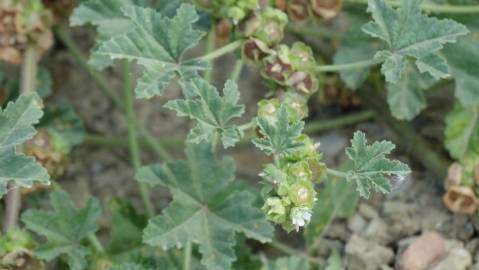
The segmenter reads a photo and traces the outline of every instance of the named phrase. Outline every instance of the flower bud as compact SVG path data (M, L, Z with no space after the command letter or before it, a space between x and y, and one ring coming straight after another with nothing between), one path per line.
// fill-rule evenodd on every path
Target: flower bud
M316 63L312 49L307 45L301 42L295 42L292 46L290 52L290 61L293 67L293 69L298 70L312 71L315 67Z
M300 180L290 186L288 196L292 203L297 206L305 206L312 207L314 203L316 195L316 193L313 186L311 181L306 181Z
M269 46L272 46L278 43L283 39L284 35L284 28L288 21L286 14L279 10L271 8L268 8L260 13L261 19L261 26L257 30L254 35L254 36L262 41Z
M288 178L292 179L292 180L287 182L306 181L310 181L312 178L312 172L309 167L308 163L304 161L298 161L300 162L290 163L287 169Z
M261 27L261 19L259 13L255 13L250 16L241 22L238 26L238 30L243 36L248 37L252 37L257 30Z
M287 210L283 203L281 199L277 197L271 197L266 200L264 206L262 207L262 211L266 214L267 218L276 223L282 223L286 220L287 214Z
M281 103L285 104L288 112L288 118L289 122L296 122L301 120L308 116L308 112L307 99L304 97L294 92L286 92L283 97Z
M298 231L300 227L303 227L307 225L310 221L312 214L311 210L307 207L293 207L291 211L290 216L292 225L295 227L296 231Z
M282 61L278 55L273 55L263 59L263 69L261 73L262 76L275 82L281 84L283 84L291 72L291 65L287 62Z
M280 104L279 100L275 98L271 99L265 100L261 100L258 104L258 111L257 116L265 119L271 124L272 124L276 123L277 119L278 111L279 113Z

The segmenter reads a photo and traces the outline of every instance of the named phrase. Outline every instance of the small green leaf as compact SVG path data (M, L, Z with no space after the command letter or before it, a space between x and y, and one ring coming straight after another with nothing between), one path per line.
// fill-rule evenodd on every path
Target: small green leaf
M13 181L18 185L24 187L31 187L35 180L43 184L49 184L49 176L46 170L31 157L16 153L16 147L34 136L36 132L33 126L38 123L43 114L41 109L42 105L41 101L36 94L31 94L27 95L22 95L14 102L9 102L3 112L0 108L0 197L6 193L6 189L8 181Z
M285 257L277 259L273 261L269 261L265 262L265 263L261 269L262 270L308 270L310 269L309 264L305 259L297 256L292 256L288 257Z
M425 73L421 74L413 64L409 63L398 82L394 84L390 83L387 83L388 97L388 103L393 116L398 119L411 120L421 112L426 106L426 100L423 92L428 89L433 85L435 81L429 74Z
M406 58L412 57L416 60L416 64L421 72L426 72L436 79L446 78L449 73L444 59L436 53L447 43L454 43L457 37L467 34L469 32L465 26L449 19L439 19L427 16L421 13L420 8L421 0L405 0L399 9L394 10L383 0L368 0L368 11L372 14L373 21L368 23L363 26L363 31L373 37L381 39L385 41L389 50L385 50L378 53L376 57L384 60L381 70L388 82L393 83L398 82L405 67Z
M479 104L479 49L479 38L477 36L469 36L459 39L457 43L446 45L443 54L446 59L450 69L450 71L455 80L456 86L455 94L458 100L465 106L473 106Z
M395 147L391 142L387 141L374 142L372 145L367 145L367 141L364 132L356 131L351 142L351 146L346 149L346 155L353 161L353 166L351 170L347 172L346 180L356 182L358 193L365 198L369 197L371 190L387 193L391 192L392 186L386 176L401 178L410 173L410 170L408 166L400 161L387 159L386 155L390 153Z
M230 158L216 161L210 144L204 143L202 144L188 144L186 151L187 160L156 165L142 168L138 173L136 177L138 181L155 185L159 184L168 188L174 197L170 206L163 210L162 214L151 219L144 232L143 239L145 243L165 249L184 246L188 242L198 243L203 265L208 269L229 269L235 258L233 247L235 243L235 233L243 233L248 237L264 242L271 240L273 229L259 209L252 206L256 196L248 190L240 189L233 185L234 175L234 161Z
M185 51L195 46L202 37L203 32L193 29L193 25L199 18L194 7L188 4L183 4L177 11L176 16L172 18L164 17L153 9L134 6L127 6L122 9L123 13L134 26L133 30L124 34L115 36L108 40L101 43L98 49L98 53L114 59L123 59L136 62L145 68L143 75L138 82L135 90L137 98L149 98L163 93L169 81L178 75L181 81L186 81L197 76L197 71L206 69L207 65L205 61L192 59L184 61L182 57Z
M344 268L341 258L336 250L333 250L330 256L329 256L325 270L343 270Z
M262 138L257 138L253 140L253 143L260 149L269 155L276 155L283 156L291 153L298 148L302 146L302 144L295 141L301 134L304 127L304 121L299 121L289 125L287 107L283 105L280 108L277 119L274 123L270 123L267 118L259 117L257 119L257 124L260 129L260 132L265 136Z
M445 141L445 145L452 157L459 160L471 154L479 155L479 106L465 107L459 103L456 103L452 111L448 114L446 118Z
M37 248L36 255L41 259L50 261L62 255L66 255L68 259L67 261L70 269L75 270L85 269L87 262L85 258L89 253L88 249L81 245L81 241L91 234L96 232L97 228L96 222L101 213L100 202L94 198L89 199L84 208L78 210L69 197L67 192L56 190L51 193L51 203L53 207L53 211L36 210L28 210L22 216L22 220L28 229L46 237L47 242Z
M234 118L240 117L244 112L244 105L238 105L239 97L239 93L236 83L232 81L227 82L223 91L223 97L221 97L217 90L205 80L197 78L183 84L183 89L186 99L174 100L168 102L165 107L177 112L178 116L185 116L198 121L198 125L192 129L188 137L188 142L195 143L204 143L210 141L214 136L219 135L225 148L233 146L239 141L242 135L242 131L235 125L229 122Z

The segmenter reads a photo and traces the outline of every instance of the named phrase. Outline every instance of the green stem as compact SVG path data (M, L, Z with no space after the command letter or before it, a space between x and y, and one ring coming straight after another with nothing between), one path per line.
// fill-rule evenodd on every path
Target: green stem
M140 147L137 136L136 128L137 124L134 107L134 100L132 79L130 73L130 65L125 59L122 63L122 67L123 87L124 92L126 109L128 128L128 141L131 159L133 167L135 173L140 169L141 165L141 160ZM145 206L146 212L149 217L154 217L154 208L151 201L149 191L147 186L143 183L139 183L140 195Z
M445 13L468 14L472 14L479 13L479 5L450 5L438 4L428 3L424 3L419 6L423 11L433 13ZM356 4L367 4L369 0L345 0L345 3ZM402 6L402 1L388 0L387 3L392 7L398 7Z
M86 71L90 74L99 88L102 93L113 101L114 105L124 113L126 113L125 105L121 99L115 94L113 90L105 79L97 72L90 67L82 53L73 40L68 34L61 26L54 28L56 34L62 42L67 48L70 52L78 64ZM137 128L140 134L159 157L166 161L171 160L171 156L162 145L157 142L157 141L143 125L137 123L136 129Z
M98 239L95 234L91 233L93 234L88 235L88 240L89 242L95 250L96 252L100 254L104 254L105 252L105 251L101 243Z
M326 130L330 130L335 129L339 127L342 127L355 124L361 122L363 122L374 117L375 113L371 110L364 110L366 111L361 111L332 119L322 120L317 120L309 122L305 127L304 132L310 134Z
M191 266L191 262L192 248L192 244L191 242L187 242L184 249L184 257L183 270L190 270Z
M97 145L107 147L129 147L128 138L118 137L98 134L85 133L83 143L91 145ZM177 138L170 138L166 139L158 140L158 144L159 143L164 146L172 149L176 149L180 148L184 146L184 140ZM144 147L150 146L144 138L138 138L140 145Z
M199 60L211 61L212 60L222 56L231 52L235 50L240 47L243 41L241 40L237 40L217 49L213 51L212 52L197 58Z
M268 243L270 246L286 254L288 254L294 256L298 256L303 258L309 262L315 264L319 265L323 265L324 264L324 260L320 258L313 257L306 253L300 250L295 249L291 247L273 239L272 242Z
M368 60L356 62L346 64L328 65L324 65L316 66L315 69L316 72L327 72L342 71L347 70L358 69L376 65L383 62L383 60L381 59L371 59L369 60Z
M37 65L38 58L37 57L36 48L35 44L28 44L23 60L21 74L21 86L20 92L23 94L34 92L36 87ZM21 207L21 191L20 187L13 182L8 185L8 191L5 202L5 215L3 223L3 228L5 232L12 228L16 226L18 222L18 218ZM21 145L16 151L22 151Z
M215 49L216 28L214 25L211 30L208 33L208 34L206 42L206 53L204 54L208 54L214 51ZM204 79L209 82L211 82L212 73L214 66L214 62L212 58L211 60L209 60L210 69L205 70L204 75Z
M314 27L310 27L303 25L293 25L289 24L286 26L286 30L290 31L290 32L307 36L314 37L321 37L333 39L338 39L343 37L343 33L336 31L331 30L324 27L320 27L316 26Z
M242 59L237 59L235 62L235 64L230 76L230 79L236 82L238 81L241 75L241 74L243 67L243 63Z
M342 178L342 179L346 178L346 173L333 169L329 168L327 170L327 174L328 174L335 177Z

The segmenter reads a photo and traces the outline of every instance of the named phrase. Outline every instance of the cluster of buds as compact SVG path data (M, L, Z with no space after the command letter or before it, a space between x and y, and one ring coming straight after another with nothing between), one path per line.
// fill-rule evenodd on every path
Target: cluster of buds
M313 206L316 200L316 192L314 188L314 183L319 181L321 174L324 170L324 164L320 162L321 158L321 154L317 151L317 145L307 135L303 134L296 139L302 145L291 153L285 156L277 157L275 164L268 164L260 175L264 181L263 195L266 199L262 208L268 219L275 223L281 225L286 231L298 230L308 224L311 218ZM272 124L276 123L280 105L283 104L287 107L288 113L288 122L298 122L308 114L305 106L306 100L303 96L293 92L285 93L282 101L276 98L260 101L259 105L258 116L265 119Z
M465 214L474 214L477 210L479 206L478 191L479 193L479 163L475 162L473 166L454 163L448 168L448 175L445 181L446 194L444 195L443 200L446 206L453 212Z
M258 8L258 0L194 0L195 4L200 7L208 11L209 13L218 18L228 18L232 20L236 23L242 20L251 13Z
M45 129L39 129L35 136L24 144L24 153L33 156L48 172L52 179L55 179L59 177L63 174L68 163L68 157L69 149L66 142L58 136L56 136ZM46 187L43 185L34 186L31 188L23 190L23 193L30 193L39 188Z
M46 269L45 265L40 261L36 259L33 253L34 243L32 236L23 230L17 229L11 229L4 235L0 239L0 269L12 269L41 270Z
M336 17L340 11L342 6L342 0L275 0L275 6L280 9L286 12L292 21L302 22L311 19L327 20Z
M52 23L51 13L44 8L40 0L33 0L29 1L13 1L13 3L6 3L0 4L0 59L15 64L20 64L26 49L29 43L34 44L40 55L50 48L53 42L53 36L50 28Z

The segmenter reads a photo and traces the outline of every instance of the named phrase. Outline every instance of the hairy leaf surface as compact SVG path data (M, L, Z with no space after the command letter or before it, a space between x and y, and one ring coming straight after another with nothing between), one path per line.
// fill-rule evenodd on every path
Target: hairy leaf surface
M176 16L172 18L165 17L160 13L152 9L135 6L128 6L122 9L125 15L134 26L132 31L114 37L100 44L97 52L113 59L123 59L136 62L144 67L143 76L138 80L135 91L137 98L149 98L155 95L162 95L169 81L178 75L180 79L185 81L197 76L197 71L205 69L208 65L205 61L193 59L186 61L182 59L183 53L196 45L202 36L203 32L193 29L193 25L199 18L194 7L188 4L183 4L177 11Z
M346 149L346 155L353 161L353 166L351 170L347 172L346 180L356 182L358 193L363 197L368 198L372 190L378 191L384 193L389 193L392 188L390 181L385 177L404 177L411 172L409 168L406 164L396 160L391 160L385 157L395 148L395 145L388 141L381 141L375 142L371 145L367 145L366 135L360 131L356 131L351 142L351 146Z
M479 155L479 106L466 107L457 102L452 111L447 115L446 119L445 142L446 147L451 155L453 157L460 160L469 155Z
M269 155L277 155L281 156L293 152L303 144L296 142L304 127L304 121L299 121L295 123L289 124L287 108L283 105L279 110L277 120L275 123L270 123L266 118L258 117L257 120L257 124L264 137L254 139L253 142L257 147Z
M89 253L88 249L81 245L81 241L97 230L96 222L101 213L100 202L94 198L89 199L84 208L77 209L67 193L63 191L56 190L51 193L51 203L54 211L34 210L29 210L22 215L22 220L28 229L33 231L47 238L47 242L36 249L36 255L41 259L50 261L62 255L66 255L68 259L67 261L70 269L75 270L85 269L87 262L85 258Z
M297 270L301 269L302 270L308 270L310 269L308 261L307 261L303 258L296 256L292 256L288 257L284 257L277 259L273 261L269 261L265 262L261 270Z
M421 0L405 0L399 9L394 10L383 0L368 0L368 11L372 14L373 21L368 23L363 26L363 31L375 38L379 38L387 44L388 50L384 50L377 53L376 57L384 60L381 70L385 76L387 81L391 83L397 83L401 78L407 61L407 57L413 57L418 68L422 73L427 72L436 79L446 78L449 75L447 65L443 57L438 55L437 52L442 49L444 44L455 42L457 37L468 33L467 28L461 24L449 19L439 19L427 16L421 13L420 8Z
M14 102L9 102L3 112L0 108L0 198L6 193L7 185L9 181L13 181L18 185L24 187L31 187L34 181L44 184L49 184L50 177L47 172L35 159L16 152L16 147L34 136L36 132L34 125L38 123L43 114L41 101L36 94L30 94L26 95L22 95Z
M188 141L194 143L205 143L211 140L215 136L220 135L225 148L233 146L239 141L242 135L242 131L234 124L230 123L233 118L240 117L244 112L244 105L238 105L239 93L236 83L232 81L227 82L223 91L224 96L220 96L219 92L210 84L203 79L197 78L183 84L183 89L186 99L174 100L168 102L165 106L166 107L177 112L178 116L185 116L198 121L198 125L189 132Z
M159 185L169 188L174 199L162 214L151 219L144 233L143 239L145 243L166 249L183 246L189 242L198 243L203 265L210 269L229 269L235 256L233 248L235 244L235 233L243 233L248 237L264 242L269 241L272 236L272 228L258 208L252 206L255 196L251 191L240 189L233 185L234 175L234 161L230 158L215 160L210 144L205 143L201 144L188 144L186 151L187 160L156 165L142 168L138 173L136 177L138 181L155 185Z

